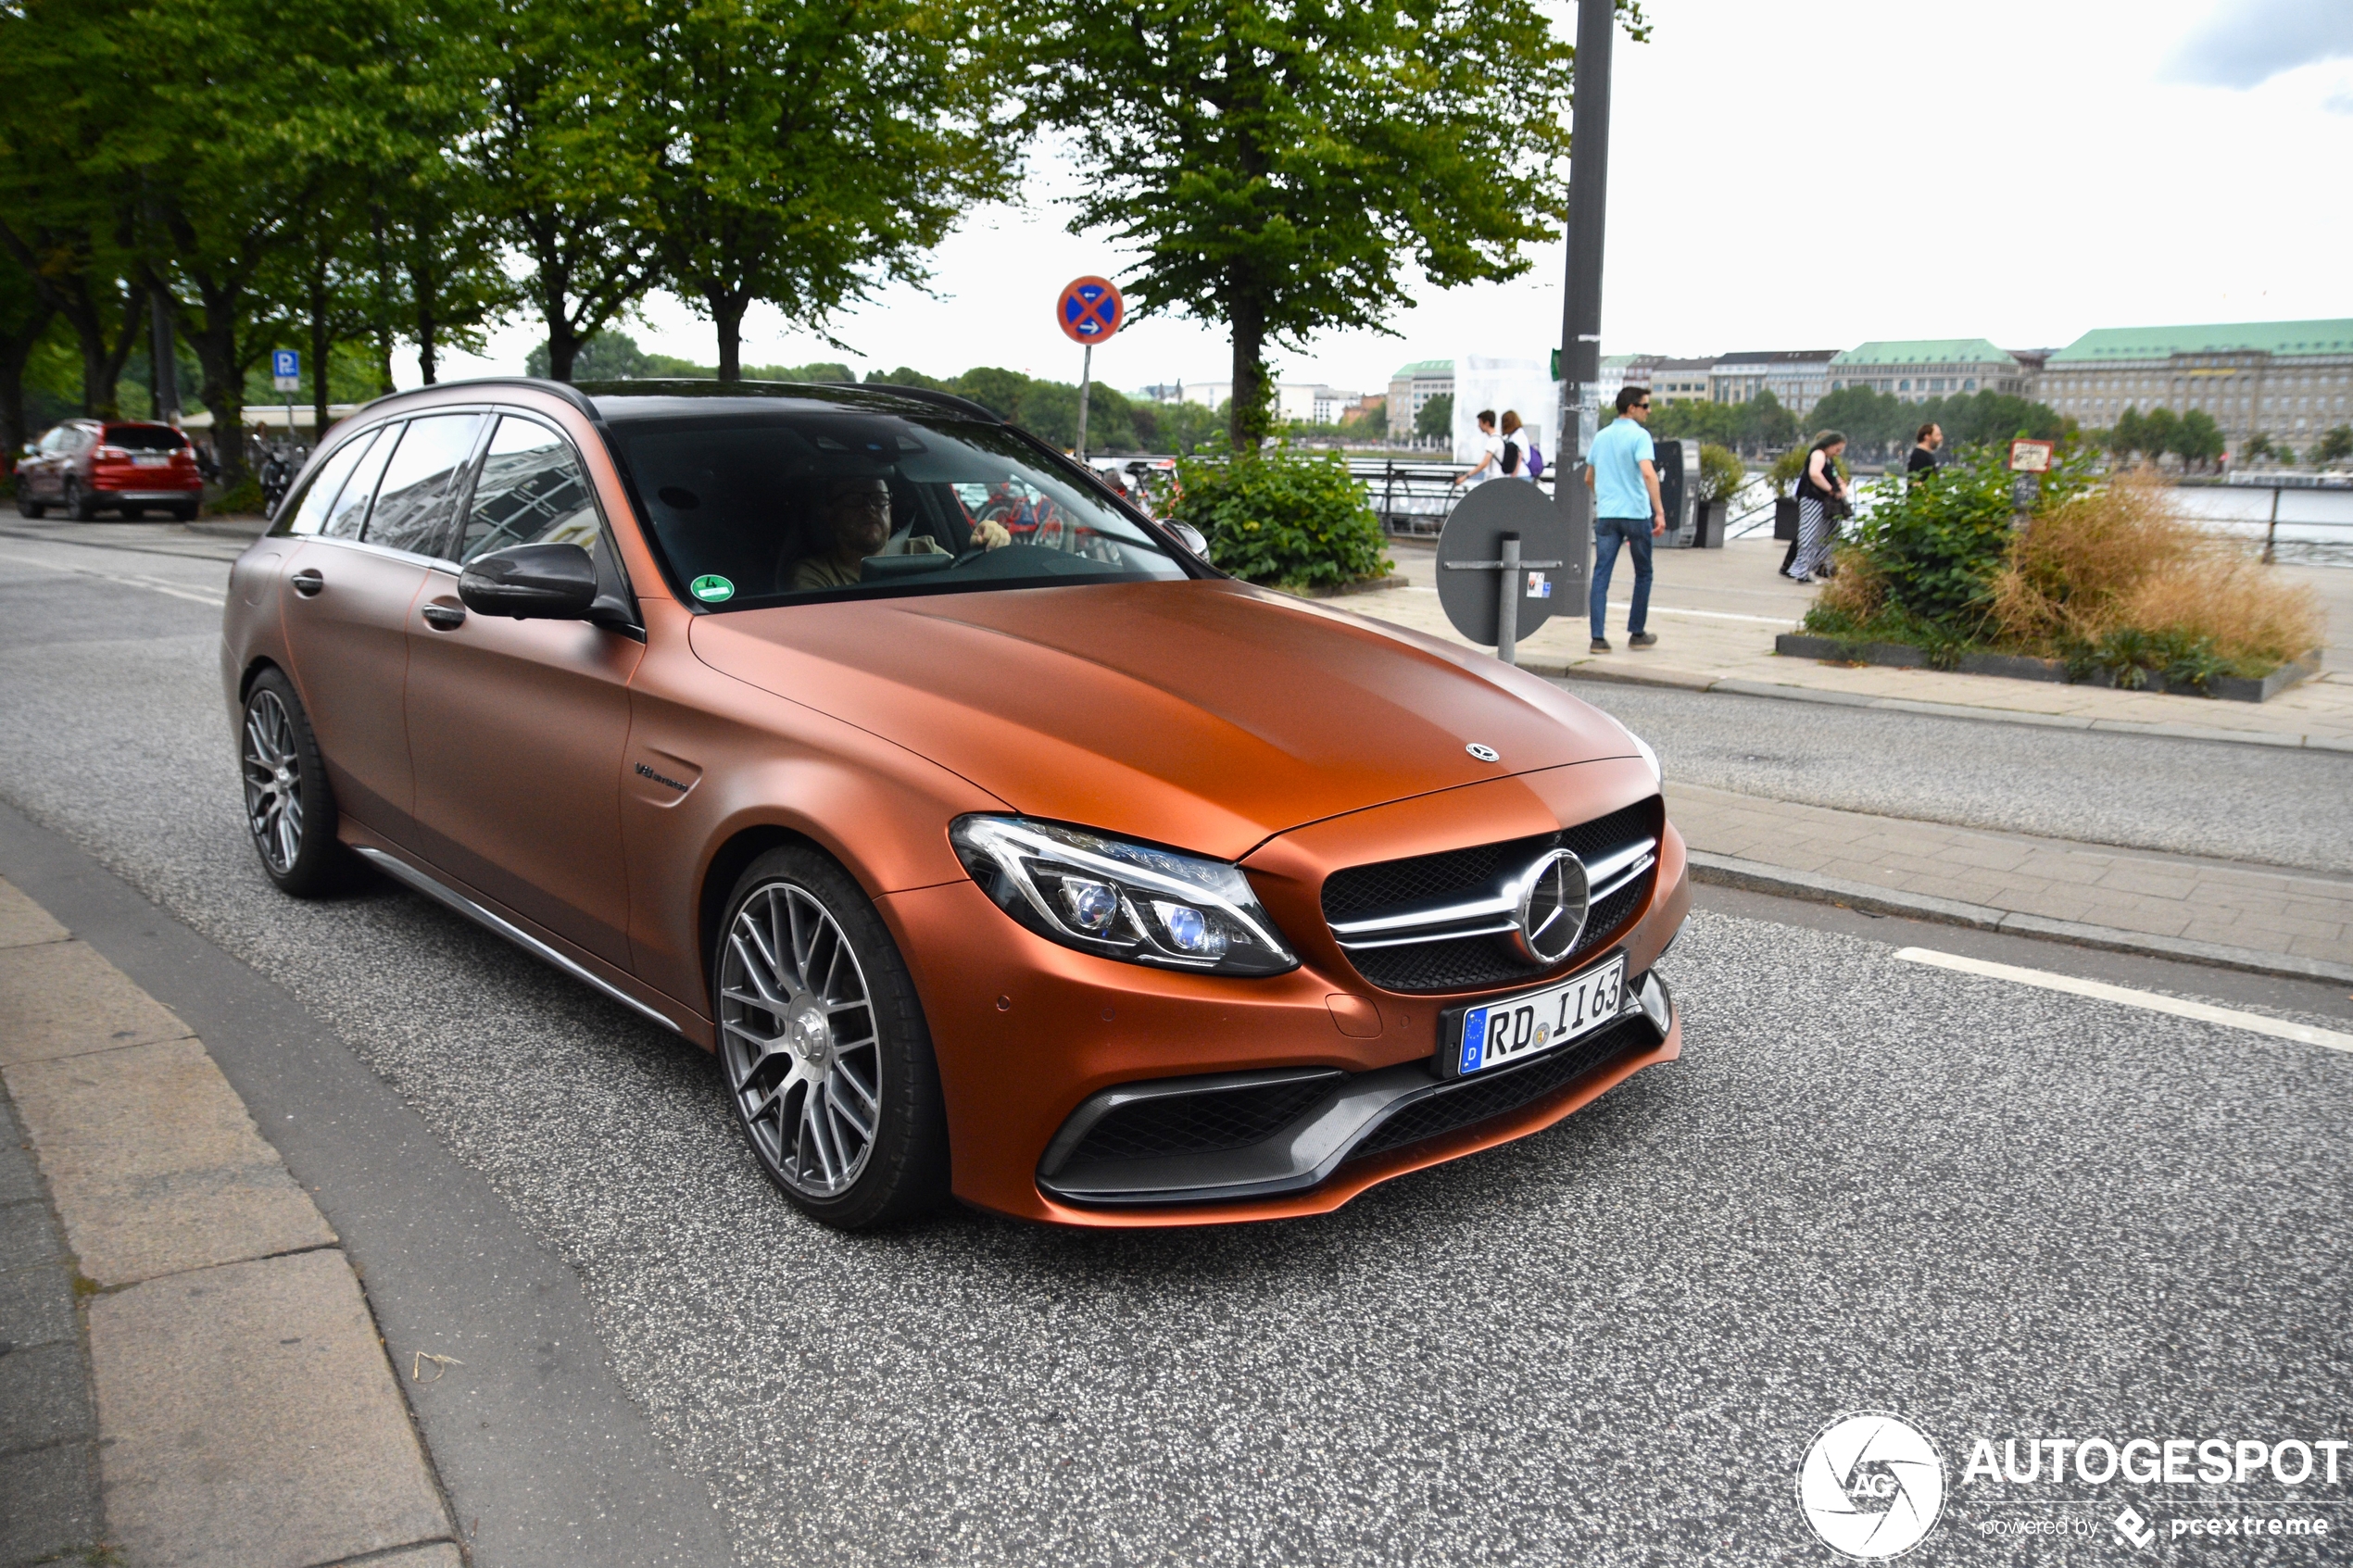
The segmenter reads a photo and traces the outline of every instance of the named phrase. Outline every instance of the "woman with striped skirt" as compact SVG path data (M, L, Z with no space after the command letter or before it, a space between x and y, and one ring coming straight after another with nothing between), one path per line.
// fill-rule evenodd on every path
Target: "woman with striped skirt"
M1814 442L1796 488L1799 507L1799 546L1789 574L1798 583L1814 583L1827 557L1831 533L1830 511L1831 502L1844 498L1845 485L1834 463L1845 446L1845 437L1836 431L1825 431Z

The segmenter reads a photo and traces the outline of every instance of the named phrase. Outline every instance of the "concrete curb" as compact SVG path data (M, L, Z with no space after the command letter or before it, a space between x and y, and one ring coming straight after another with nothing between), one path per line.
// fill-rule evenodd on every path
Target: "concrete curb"
M1713 677L1680 671L1641 672L1621 669L1598 669L1588 663L1523 659L1520 668L1546 678L1665 687L2021 725L2125 734L2293 749L2310 749L2353 754L2353 740L2322 735L2235 730L2171 722L2091 719L2072 714L2051 714L1878 696L1732 677Z
M1696 882L1849 907L1862 911L1919 919L1985 931L2064 942L2082 947L2196 963L2259 974L2353 985L2353 966L2289 955L2176 938L2025 914L1985 906L1905 892L1692 849L1687 853L1691 877Z
M0 1069L46 1185L80 1277L94 1398L106 1538L135 1562L240 1568L324 1563L399 1551L459 1555L451 1515L353 1266L323 1215L293 1178L198 1037L145 991L10 884L0 882Z

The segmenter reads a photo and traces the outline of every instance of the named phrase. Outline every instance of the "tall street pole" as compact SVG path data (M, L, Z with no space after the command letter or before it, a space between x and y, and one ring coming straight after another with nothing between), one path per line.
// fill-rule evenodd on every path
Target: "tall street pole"
M1082 378L1079 391L1076 456L1082 463L1087 457L1088 400L1091 379L1091 342L1083 345Z
M150 292L151 320L151 366L152 418L177 426L181 413L176 374L176 351L171 303L159 287Z
M1560 430L1555 474L1555 497L1569 536L1563 574L1582 587L1591 583L1592 496L1582 470L1599 421L1599 352L1607 165L1611 56L1615 27L1615 0L1579 0L1576 46L1567 280L1560 362Z

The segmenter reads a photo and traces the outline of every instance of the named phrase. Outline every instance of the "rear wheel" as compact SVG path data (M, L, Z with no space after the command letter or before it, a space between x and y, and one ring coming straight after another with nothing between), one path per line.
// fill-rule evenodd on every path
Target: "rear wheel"
M32 499L30 494L30 480L20 473L17 480L16 494L17 508L20 516L27 519L37 520L44 517L46 508L44 504Z
M257 677L245 699L239 738L248 830L266 873L281 890L296 897L317 897L339 884L344 854L336 839L337 811L307 715L285 674L272 668Z
M97 508L94 501L77 481L69 479L65 483L62 495L62 503L69 515L75 521L85 522L96 521Z
M197 518L197 506L194 503L181 503L170 508L170 515L177 521L184 524L192 522Z
M948 1172L946 1124L937 1070L919 1001L902 960L874 905L836 861L811 847L771 850L754 861L736 884L712 967L721 1035L718 1052L736 1116L763 1171L797 1206L824 1223L849 1231L874 1227L925 1211L946 1197Z

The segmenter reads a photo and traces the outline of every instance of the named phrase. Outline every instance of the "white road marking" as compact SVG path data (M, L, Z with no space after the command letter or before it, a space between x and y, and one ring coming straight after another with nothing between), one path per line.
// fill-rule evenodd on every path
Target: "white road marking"
M2121 1004L2341 1051L2353 1052L2353 1035L2324 1029L2155 993L1919 947L1906 947L1895 952L1898 959Z
M1798 617L1773 617L1677 608L1655 603L1648 607L1648 613L1747 621L1786 627L1799 625ZM1630 601L1613 601L1609 608L1615 611L1630 613ZM1437 594L1436 587L1412 584L1407 591ZM1556 616L1567 615L1567 611L1555 611Z
M0 552L0 560L68 574L80 575L136 587L218 608L225 606L225 594L208 594L201 590L139 574L58 564L12 553Z

